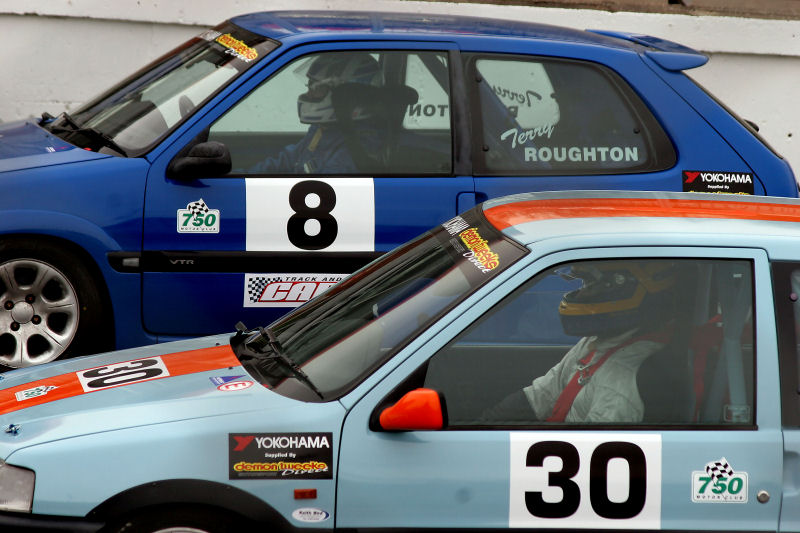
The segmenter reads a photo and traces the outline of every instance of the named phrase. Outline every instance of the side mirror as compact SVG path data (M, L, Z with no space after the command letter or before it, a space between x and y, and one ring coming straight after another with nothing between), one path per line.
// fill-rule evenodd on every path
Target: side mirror
M167 171L167 177L174 179L194 179L220 176L229 173L232 166L230 152L224 144L216 141L208 141L194 145L186 155L178 155L169 165Z
M442 399L437 391L425 388L418 388L407 393L396 403L382 411L379 418L379 422L381 429L392 431L423 430L439 430L445 426L445 411Z

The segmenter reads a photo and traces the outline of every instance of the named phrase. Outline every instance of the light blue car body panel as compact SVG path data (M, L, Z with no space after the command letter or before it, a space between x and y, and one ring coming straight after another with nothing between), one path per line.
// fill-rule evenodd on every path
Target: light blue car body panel
M588 454L597 443L627 439L648 445L648 486L661 495L649 508L645 529L752 531L792 530L800 520L795 504L800 496L797 472L800 443L797 431L782 430L777 339L770 260L798 260L799 223L705 218L597 218L589 217L532 221L507 228L505 233L529 247L531 253L464 300L338 401L305 403L283 397L259 385L237 391L219 391L210 378L217 376L246 376L246 370L236 366L112 388L0 414L0 428L18 424L17 431L0 433L0 459L37 472L33 514L82 517L105 501L128 488L169 479L215 480L250 493L276 510L291 526L303 528L503 528L511 526L562 528L586 527L590 518L598 529L620 525L594 516L585 502L578 517L512 524L510 513L514 496L510 473L526 467L515 460L514 443L557 439L581 444ZM566 261L621 257L739 258L754 264L757 415L755 430L626 429L480 430L386 432L370 430L370 417L383 398L452 338L519 285L537 273ZM229 434L330 433L333 451L332 479L228 479ZM229 337L225 335L86 357L3 374L0 390L80 370L130 360L225 345ZM691 499L691 474L722 455L750 478L746 504L696 504ZM319 522L299 522L292 514L308 507L330 515ZM293 490L316 488L316 500L294 500ZM789 209L800 209L797 201L768 199ZM489 202L484 209L517 200L523 197ZM761 491L772 496L762 504L755 495ZM609 193L583 193L583 197L606 197ZM541 193L537 198L558 197L564 193ZM766 201L755 197L742 203ZM661 193L661 197L683 197Z

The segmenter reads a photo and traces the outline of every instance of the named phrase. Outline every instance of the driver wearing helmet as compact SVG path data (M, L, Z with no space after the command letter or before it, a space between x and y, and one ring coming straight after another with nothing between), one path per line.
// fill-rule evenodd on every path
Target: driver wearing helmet
M298 96L297 106L300 123L311 125L304 136L297 144L285 147L276 156L267 158L248 170L257 173L297 173L301 174L374 172L382 144L383 135L375 111L378 107L379 101L377 90L382 84L380 67L375 59L366 52L333 52L320 55L298 69L297 73L307 77L307 91Z
M558 308L564 333L582 337L553 368L521 390L513 393L484 413L483 418L494 423L528 423L532 418L543 421L580 423L637 422L643 419L644 406L638 392L636 377L640 365L649 357L663 348L669 340L674 307L670 289L675 283L674 267L667 261L622 261L575 265L571 270L570 276L582 280L582 288L564 294Z

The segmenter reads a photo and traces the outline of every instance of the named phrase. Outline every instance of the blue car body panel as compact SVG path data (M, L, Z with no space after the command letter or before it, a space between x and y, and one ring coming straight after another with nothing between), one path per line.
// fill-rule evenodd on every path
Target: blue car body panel
M233 24L278 41L280 45L182 121L163 140L141 157L127 158L81 150L60 140L31 121L0 126L0 182L2 186L0 235L48 236L81 247L100 271L112 304L118 349L154 341L227 331L238 321L266 324L284 313L289 307L247 307L249 274L265 281L278 274L302 279L322 274L334 281L421 232L486 199L527 191L569 189L683 190L683 171L718 171L753 175L753 194L797 197L797 187L790 167L678 69L700 65L703 56L685 47L645 36L585 32L542 25L454 17L312 12L251 14L232 19ZM355 176L345 185L355 190L350 214L357 237L324 250L308 252L285 242L253 243L248 234L268 233L286 222L279 216L260 218L258 198L285 198L291 187L309 176L283 179L233 176L189 180L167 178L169 162L236 103L294 59L316 51L353 50L435 50L447 53L451 64L453 168L448 175ZM464 85L470 66L461 64L463 59L482 54L530 55L586 61L604 66L627 81L671 141L677 160L668 168L645 172L527 176L482 174L474 168L482 146L470 137L475 104ZM176 213L201 200L220 215L217 233L176 232ZM138 267L120 268L120 257L138 258ZM335 177L310 176L337 185Z

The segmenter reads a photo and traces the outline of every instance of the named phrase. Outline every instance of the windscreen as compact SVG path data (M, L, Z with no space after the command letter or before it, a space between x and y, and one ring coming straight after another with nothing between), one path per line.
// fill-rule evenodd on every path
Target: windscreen
M377 260L275 323L270 328L280 350L303 370L323 400L335 399L345 393L454 306L527 253L527 249L507 238L490 226L477 209L455 218ZM307 385L282 373L271 376L262 374L261 379L280 393L307 401L320 401L319 397L309 393Z
M150 64L82 107L70 116L65 114L44 126L68 141L81 147L96 150L110 148L119 155L136 156L147 151L185 118L233 79L248 69L277 46L276 42L226 22L211 30L206 31Z

